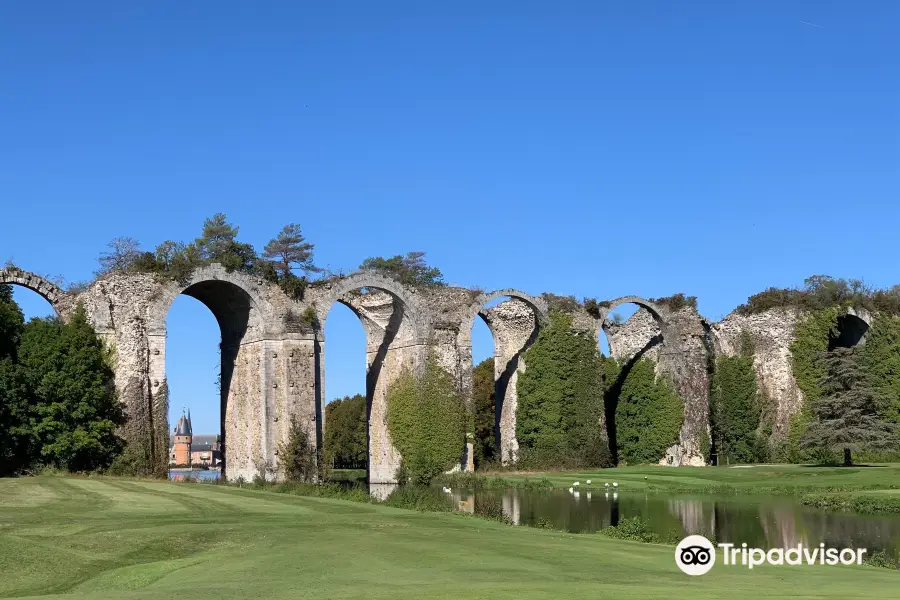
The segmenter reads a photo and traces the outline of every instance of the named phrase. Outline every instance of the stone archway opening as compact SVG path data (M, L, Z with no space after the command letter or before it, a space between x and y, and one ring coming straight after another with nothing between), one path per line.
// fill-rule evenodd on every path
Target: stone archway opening
M261 469L251 457L258 455L255 448L264 442L260 406L262 394L259 372L260 349L256 343L259 329L254 301L246 291L233 283L220 280L203 280L190 285L174 298L166 313L165 371L164 389L156 394L157 400L161 394L166 402L169 439L168 455L170 468L191 468L201 477L250 478ZM172 476L184 476L173 472Z
M615 360L617 364L614 370L614 378L606 382L606 390L604 398L605 425L613 464L619 464L621 446L618 433L619 400L629 376L642 360L647 359L658 365L664 339L665 325L661 315L656 307L647 301L636 298L626 298L613 301L602 316L597 336L601 351L607 359ZM603 345L604 339L606 343L605 353Z
M828 350L830 351L840 348L852 348L864 342L864 340L869 328L868 324L864 319L857 315L849 313L838 317L836 327L829 333Z
M328 360L324 361L323 389L328 393L324 400L324 421L323 444L324 457L331 469L330 477L334 480L345 481L368 480L368 408L366 382L366 331L354 309L343 302L337 300L329 311L323 328L324 338L328 343Z
M548 314L544 303L526 294L513 290L500 290L489 294L483 294L474 302L471 321L463 324L464 333L471 341L473 365L472 392L472 410L474 414L473 462L476 469L494 461L505 464L514 463L518 458L518 444L516 438L517 381L519 372L525 367L521 357L536 339L541 321Z
M322 439L327 440L330 434L327 404L336 398L329 390L329 381L334 381L329 355L339 356L335 348L357 347L359 339L355 329L350 327L350 319L344 310L335 308L336 303L342 305L352 313L363 328L366 370L364 393L365 397L366 445L365 480L370 484L395 484L401 458L391 440L387 424L387 386L398 377L405 368L414 368L418 363L420 351L422 347L415 309L411 301L395 283L389 282L385 286L380 278L357 277L345 280L337 290L326 296L322 304L324 311L320 317L319 362L324 381L317 390L318 402L325 417ZM332 314L340 315L337 320L340 339L331 341L332 328L329 324ZM347 372L347 353L343 358L337 359L339 371ZM340 382L338 390L359 390L358 385Z

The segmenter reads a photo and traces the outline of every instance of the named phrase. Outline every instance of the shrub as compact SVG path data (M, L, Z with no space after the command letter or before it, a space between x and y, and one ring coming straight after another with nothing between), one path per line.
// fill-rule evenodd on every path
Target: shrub
M412 485L401 485L390 494L384 503L389 506L427 512L451 512L454 508L452 498L441 490L430 486Z
M278 446L279 465L286 481L293 482L314 482L317 478L317 452L314 444L310 439L307 426L296 415L292 415L289 426L287 439ZM265 483L264 477L261 483Z
M639 517L621 519L616 526L609 526L597 532L608 537L625 540L637 541L647 543L660 543L661 540L658 534L652 531L650 522Z

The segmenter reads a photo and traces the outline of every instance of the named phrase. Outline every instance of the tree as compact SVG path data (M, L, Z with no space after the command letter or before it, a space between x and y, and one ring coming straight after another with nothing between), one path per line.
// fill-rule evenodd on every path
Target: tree
M24 316L20 308L13 299L13 293L12 286L7 284L0 284L0 358L9 357L15 358L16 350L20 342L24 329Z
M279 464L286 481L310 483L317 481L317 452L314 444L310 439L308 429L296 415L291 415L287 439L279 445Z
M292 275L295 268L299 268L306 273L322 271L313 264L314 245L307 242L301 231L299 224L289 224L284 226L277 236L267 243L263 251L263 258L271 263L279 273L281 277L288 277Z
M654 362L642 357L634 363L625 378L618 397L615 413L616 442L619 459L629 464L655 464L664 454L666 449L677 441L684 417L684 405L675 393L669 382L656 376Z
M397 255L391 258L375 257L366 258L360 266L361 270L373 272L395 279L404 284L412 286L439 286L444 285L443 276L438 268L428 266L424 259L425 252L409 252L405 256Z
M541 329L535 342L525 353L523 359L527 368L518 377L518 395L516 433L521 452L521 460L526 466L571 467L603 466L609 463L608 443L601 424L604 408L604 392L602 380L602 362L596 338L590 333L575 332L571 315L553 311L549 324Z
M239 270L250 271L256 260L256 252L252 245L238 242L236 239L239 229L228 222L225 214L217 213L212 217L205 219L200 237L195 240L195 245L199 252L199 258L205 263L218 263L222 265L229 271Z
M116 428L125 422L122 407L116 396L113 372L108 363L106 351L87 320L83 307L78 305L69 324L63 324L55 319L34 319L26 326L19 352L19 361L24 383L31 397L30 419L40 450L34 461L71 471L88 471L107 467L122 450L123 442L116 434Z
M24 317L19 306L13 301L11 285L0 285L0 476L14 474L27 465L32 439L28 432L28 415L29 395L16 361L20 342L25 328Z
M712 413L713 439L718 455L729 462L750 463L759 460L758 454L760 447L756 440L756 431L760 422L760 407L752 356L739 356L727 357L723 356L717 360L712 382Z
M101 253L99 258L100 268L97 275L101 275L113 272L124 272L129 270L141 254L139 242L133 238L129 237L116 237L107 244L109 251Z
M451 375L441 368L433 356L429 355L423 372L419 377L411 368L404 369L398 378L387 387L387 423L391 437L402 458L400 480L409 479L418 484L427 484L435 477L459 463L464 445L466 417L462 398L457 391Z
M852 465L852 451L857 450L877 450L896 449L898 442L898 424L883 422L878 416L890 403L890 399L873 384L871 375L861 367L855 348L835 348L823 357L826 375L822 383L822 395L811 408L814 418L808 425L801 442L802 448L819 448L834 452L843 451L843 462L846 467Z
M366 468L368 455L367 408L366 397L357 393L354 397L349 396L334 400L326 405L324 444L326 460L337 468Z
M495 422L496 418L494 364L494 359L491 357L478 364L473 370L474 436L474 457L476 466L480 466L495 459Z

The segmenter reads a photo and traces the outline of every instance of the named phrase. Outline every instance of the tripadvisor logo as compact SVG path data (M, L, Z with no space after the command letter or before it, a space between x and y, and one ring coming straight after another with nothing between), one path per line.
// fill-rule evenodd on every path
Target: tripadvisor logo
M749 548L745 542L738 547L732 543L720 543L717 547L722 549L723 564L727 566L743 565L750 569L765 564L780 566L785 565L811 565L815 564L833 566L840 564L847 565L861 565L867 549L842 548L826 548L824 543L812 548L806 547L801 544L790 548L774 548L767 551L759 548ZM714 545L702 535L690 535L682 540L675 549L675 564L685 573L693 576L706 574L716 564L716 551Z
M716 553L712 543L702 535L690 535L682 540L675 549L675 564L685 573L693 576L706 574L714 565L716 561Z

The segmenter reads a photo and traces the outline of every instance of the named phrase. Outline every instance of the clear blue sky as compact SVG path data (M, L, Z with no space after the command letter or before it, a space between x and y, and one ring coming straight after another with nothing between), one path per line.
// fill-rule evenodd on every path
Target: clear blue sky
M661 296L681 291L699 297L701 313L718 319L758 290L799 284L809 274L862 277L878 287L900 282L897 266L900 194L900 2L388 2L93 2L0 3L0 261L11 258L25 268L74 280L89 278L108 239L131 235L150 247L165 239L193 239L205 217L221 210L240 227L240 238L261 247L286 222L300 222L321 264L350 270L368 256L422 250L453 284L609 298L625 294ZM216 431L216 324L206 308L183 296L170 313L169 365L173 413L190 406L197 430ZM328 320L328 396L364 391L363 329L342 307ZM46 314L48 306L24 291L16 294L30 315ZM490 339L479 329L476 357L491 354Z

